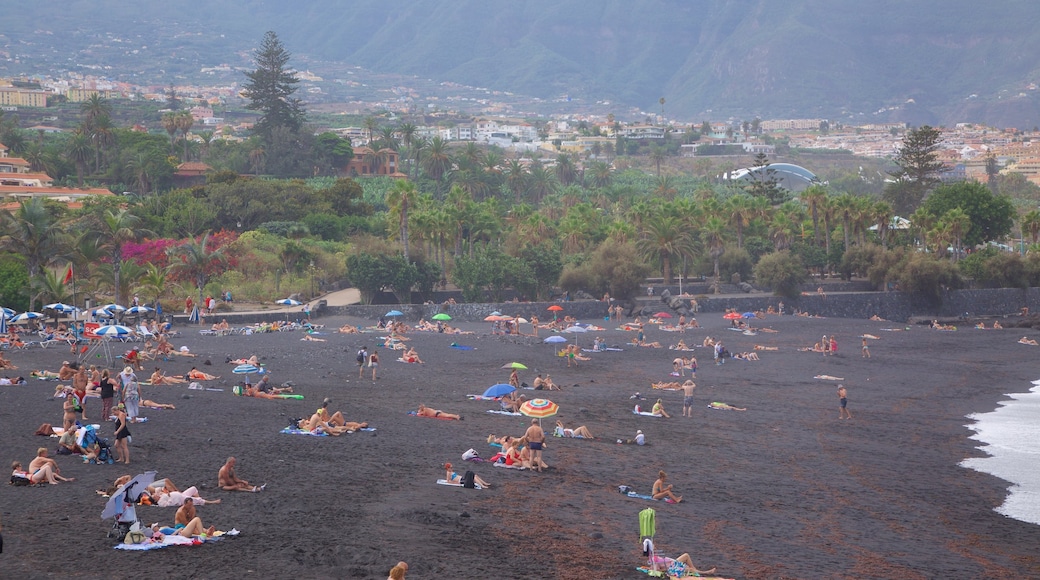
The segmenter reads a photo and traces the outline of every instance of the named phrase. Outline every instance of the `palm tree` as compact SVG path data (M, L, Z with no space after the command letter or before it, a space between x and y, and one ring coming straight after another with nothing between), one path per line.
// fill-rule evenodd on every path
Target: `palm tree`
M198 303L202 303L204 287L214 273L218 272L221 266L226 264L227 259L223 248L212 250L208 249L210 236L209 231L198 239L190 239L183 244L168 249L168 255L179 258L173 261L170 267L171 273L179 274L192 280L198 291Z
M962 240L971 228L972 222L969 216L962 208L958 207L946 212L941 220L949 224L949 232L953 239L955 252L954 255L954 261L958 261L962 250Z
M388 126L380 128L379 147L380 149L387 148L396 151L400 146L396 133L397 130L393 127Z
M161 267L153 263L145 263L145 272L141 277L139 281L145 296L149 296L154 299L159 299L165 294L166 290L167 278L170 271L170 266Z
M892 220L894 216L894 209L888 202L882 201L874 203L871 211L871 215L876 225L880 243L883 248L887 248L887 240Z
M672 279L671 262L673 257L693 256L693 240L690 235L690 231L683 223L682 219L675 215L658 214L645 223L636 244L640 252L648 259L659 259L662 266L662 274L665 284L670 284Z
M453 163L448 150L448 143L438 136L433 138L425 149L422 162L423 169L428 176L437 182L437 193L439 198L441 192L442 180L444 176L451 168Z
M173 156L175 139L176 135L179 130L177 116L177 114L172 112L163 114L160 121L162 126L168 134L170 139L170 155Z
M657 172L657 177L661 177L661 164L667 156L666 150L662 147L658 146L654 146L651 150L650 155L652 161L656 164Z
M528 178L528 190L532 198L532 202L538 203L545 197L556 192L556 182L553 173L548 170L539 162L534 162L530 168Z
M185 111L176 115L175 122L176 130L182 134L184 141L184 153L181 161L187 162L189 160L188 155L188 134L193 126L194 124L194 119L190 112Z
M655 188L653 192L654 195L662 199L669 200L673 199L679 193L674 180L671 176L658 176L655 180Z
M254 175L259 175L262 168L264 168L266 163L266 151L261 147L253 148L249 153L249 159L251 167L254 171Z
M145 195L151 191L151 179L153 168L152 160L147 152L138 150L133 157L128 160L126 168L130 171L133 177L133 183L141 195Z
M1028 232L1031 238L1032 244L1037 244L1040 239L1040 210L1035 210L1035 209L1026 213L1021 220L1021 228L1023 232Z
M791 219L788 213L781 211L774 212L774 214L770 223L770 237L773 241L775 250L779 252L789 247L792 236L793 238L795 224Z
M506 186L514 195L516 203L520 203L527 188L527 173L526 169L519 159L512 159L507 163L504 173Z
M737 248L743 248L744 227L750 223L755 211L752 202L751 196L743 193L732 196L725 205L726 211L730 217L729 222L735 227L737 235Z
M589 170L592 180L592 184L594 187L603 188L609 187L613 177L610 167L607 163L596 161L589 165Z
M850 237L851 233L853 218L856 211L856 200L849 194L846 193L841 195L834 200L834 205L836 214L841 220L843 228L844 238L844 249L846 253L850 249L851 241Z
M100 172L101 152L113 144L115 139L114 126L109 115L101 115L92 120L87 126L90 127L90 137L94 144L95 152L95 172Z
M825 188L818 185L814 185L802 192L800 196L801 201L806 205L811 216L813 225L813 245L818 247L820 244L820 239L819 222L821 205L827 197L827 192Z
M68 157L75 165L77 174L78 186L83 188L83 175L87 165L93 153L89 137L82 130L78 129L73 133L66 146L66 153Z
M396 181L387 193L386 202L390 209L391 215L398 215L399 238L402 245L403 255L406 261L409 259L408 218L409 209L417 200L419 193L415 184L409 181L401 179Z
M373 116L367 116L363 122L364 126L368 133L368 146L375 149L374 137L375 133L379 128L379 120Z
M928 233L936 222L936 217L923 207L920 207L910 215L911 225L917 232L922 244L926 245Z
M5 211L0 214L3 235L0 239L0 247L23 258L27 269L30 288L37 288L37 278L42 272L44 267L60 258L64 252L66 236L63 229L48 210L42 198L32 198L20 203L17 209L12 213ZM34 295L30 291L30 310L34 309Z
M556 165L554 170L557 180L565 187L574 183L577 179L577 170L572 159L569 155L561 154L556 157Z
M705 220L701 230L701 237L705 245L709 249L709 254L713 261L714 269L714 294L720 294L720 283L719 260L725 249L725 239L724 237L726 224L720 217L712 216Z
M121 271L123 262L122 254L124 245L137 240L144 236L154 235L154 233L141 227L142 219L123 208L117 211L107 210L102 216L95 228L89 234L95 245L107 252L112 266L113 284L115 291L114 301L118 304L122 297Z

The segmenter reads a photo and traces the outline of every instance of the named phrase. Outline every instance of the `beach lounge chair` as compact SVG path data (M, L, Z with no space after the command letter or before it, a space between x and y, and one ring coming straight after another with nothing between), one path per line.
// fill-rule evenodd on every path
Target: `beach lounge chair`
M156 337L155 334L148 330L147 326L145 324L141 324L137 326L136 330L137 334L145 339L152 339Z

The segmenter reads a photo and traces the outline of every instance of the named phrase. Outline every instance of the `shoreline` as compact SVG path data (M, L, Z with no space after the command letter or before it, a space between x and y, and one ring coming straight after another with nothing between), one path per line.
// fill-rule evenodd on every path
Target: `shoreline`
M693 349L699 363L693 418L681 418L682 393L650 389L650 381L685 379L669 376L676 351L627 346L632 334L608 328L578 336L585 347L598 335L624 352L595 353L571 370L540 337L490 336L487 323L461 323L473 335L408 334L426 365L399 363L383 348L378 380L358 379L354 352L382 334L325 335L326 343L300 341L300 332L204 338L183 330L173 345L187 344L202 358L159 363L174 375L207 358L214 364L198 368L223 376L223 392L189 391L183 386L143 387L145 396L178 405L177 411L148 411L149 422L134 426L134 471L155 468L181 486L200 485L200 495L224 500L198 509L206 525L240 529L243 536L194 548L186 559L177 547L138 555L113 552L98 514L104 501L92 493L123 471L118 466L91 466L58 457L59 466L78 481L48 488L0 488L8 566L28 578L57 573L68 565L53 558L49 539L76 528L87 578L144 572L158 578L244 572L275 577L331 575L382 578L398 559L410 562L409 578L498 576L514 578L641 578L636 513L647 506L657 510L658 548L671 556L689 551L696 565L732 578L922 578L978 574L1009 578L1040 575L1040 528L995 513L1008 491L1006 481L959 465L966 458L981 456L965 419L1036 379L1031 347L1013 344L1025 329L945 332L865 320L771 316L754 324L779 331L748 336L728 331L720 315L700 313L702 327L682 337L699 344L705 335L719 336L733 353L764 346L758 362L732 360L715 367L706 348ZM528 365L520 380L531 383L535 372L548 372L564 390L550 393L566 426L588 425L596 440L549 439L545 460L553 467L542 474L464 464L493 485L480 492L434 485L446 460L462 467L460 455L470 447L489 458L488 433L520 435L528 420L485 413L494 403L465 399L509 375L500 366L514 360ZM28 460L38 445L57 441L31 436L39 423L60 421L60 402L48 400L55 383L40 381L21 387L0 387L0 433L5 460ZM292 379L304 401L268 401L230 395L233 377L224 359L256 353L278 383ZM368 421L378 430L335 437L296 437L277 433L289 418L309 414L328 395L349 420ZM235 494L215 490L215 471L230 453L239 458L239 475L269 485L261 494ZM646 493L661 468L685 501L672 505L627 498L616 492L619 484ZM35 364L54 369L68 351L38 349L5 353L26 373ZM651 402L661 397L672 419L633 416L631 394L639 391ZM405 414L420 403L466 417L463 422L420 419ZM849 392L851 420L837 420L837 381L814 379L817 374L841 377ZM833 358L796 350L835 332L840 349ZM172 510L145 506L138 511L145 523L172 519ZM674 344L682 335L647 326L647 339ZM330 331L344 322L371 324L371 320L329 316L320 320ZM629 438L642 429L650 446L616 445L615 439ZM870 341L871 359L861 359L858 334L880 336ZM746 412L709 410L712 400L747 408ZM472 352L449 348L450 342L476 347Z

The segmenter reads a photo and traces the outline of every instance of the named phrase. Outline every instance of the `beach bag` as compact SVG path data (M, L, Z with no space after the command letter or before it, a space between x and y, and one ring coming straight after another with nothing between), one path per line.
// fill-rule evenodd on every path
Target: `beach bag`
M18 486L30 486L31 482L28 478L12 475L10 481L11 485Z
M145 542L147 538L144 532L140 530L130 530L124 538L124 544L141 544Z
M463 476L461 481L463 488L475 489L475 475L473 471L466 471Z

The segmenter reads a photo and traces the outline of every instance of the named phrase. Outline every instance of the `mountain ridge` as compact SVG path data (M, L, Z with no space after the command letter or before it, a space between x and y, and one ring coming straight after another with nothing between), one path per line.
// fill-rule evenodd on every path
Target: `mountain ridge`
M60 64L54 53L67 52L82 60L106 51L106 34L137 34L152 50L165 50L165 55L148 54L183 70L245 59L266 30L275 30L293 56L357 64L367 69L481 86L547 99L563 97L606 101L657 113L663 96L665 116L675 119L817 117L843 122L900 121L946 125L962 121L1008 126L1040 125L1040 106L1032 84L1040 82L1040 36L1031 25L1040 18L1040 3L1012 0L996 8L968 0L900 2L896 0L793 0L781 3L764 0L600 0L594 3L568 1L418 0L397 6L371 0L280 3L261 0L232 0L211 4L197 0L140 1L128 6L114 0L43 1L9 6L10 28L0 35L0 43L9 53Z

